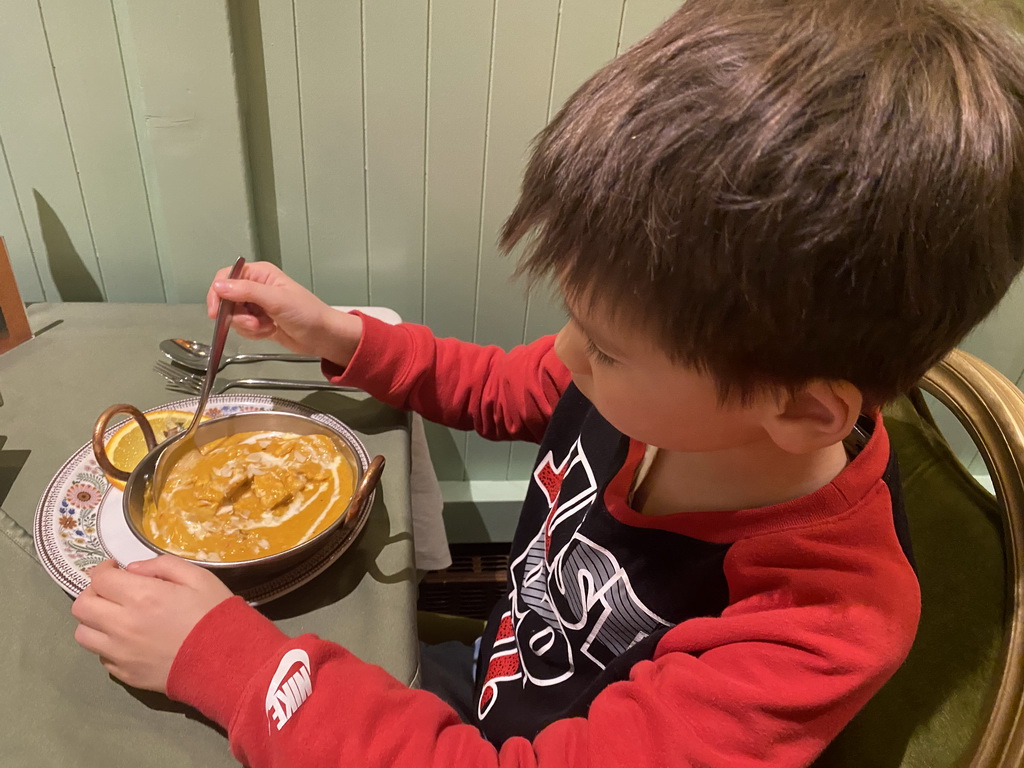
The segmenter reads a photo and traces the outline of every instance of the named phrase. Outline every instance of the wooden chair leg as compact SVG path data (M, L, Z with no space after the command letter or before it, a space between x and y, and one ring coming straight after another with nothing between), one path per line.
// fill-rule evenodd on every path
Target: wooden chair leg
M32 335L23 303L20 296L3 238L0 236L0 355L32 337Z

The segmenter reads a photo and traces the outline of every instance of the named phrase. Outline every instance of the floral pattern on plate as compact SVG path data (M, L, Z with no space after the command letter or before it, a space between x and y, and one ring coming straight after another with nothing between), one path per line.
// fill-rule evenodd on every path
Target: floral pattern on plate
M89 584L88 569L114 556L100 537L99 515L106 509L119 510L119 505L101 504L108 492L115 491L96 462L89 442L81 448L61 467L44 492L37 507L33 527L33 536L41 563L54 580L68 593L75 596ZM331 425L345 432L351 432L334 418L294 402L262 395L221 395L211 397L206 412L211 417L274 409L298 413L329 421ZM245 596L253 603L265 602L303 584L337 559L326 552L295 568L295 572L278 577L264 588ZM195 411L197 397L169 403L146 411L170 410ZM124 422L120 422L106 430L105 439L109 439Z
M97 525L98 507L103 495L109 487L109 483L94 460L85 462L80 470L73 475L70 486L60 501L57 513L57 534L69 560L76 568L84 572L108 557L97 537Z

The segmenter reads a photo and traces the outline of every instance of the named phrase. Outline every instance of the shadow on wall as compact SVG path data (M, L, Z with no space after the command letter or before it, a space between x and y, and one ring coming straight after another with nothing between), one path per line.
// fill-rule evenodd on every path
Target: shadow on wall
M77 252L66 229L53 209L37 190L33 190L49 269L61 300L67 302L103 302L104 298L102 292Z
M235 55L235 77L241 102L251 190L260 258L282 267L282 249L274 167L266 67L264 56L260 1L230 0L228 7L230 25Z

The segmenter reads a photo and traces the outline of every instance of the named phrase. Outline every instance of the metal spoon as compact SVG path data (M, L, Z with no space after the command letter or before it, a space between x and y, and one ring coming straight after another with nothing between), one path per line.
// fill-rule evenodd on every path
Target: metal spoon
M209 362L211 347L202 342L177 338L162 340L159 345L160 351L168 358L177 364L193 370L206 372ZM312 356L284 353L252 353L248 354L239 354L222 358L218 371L230 364L237 363L249 363L267 361L306 362L319 362L320 358Z
M221 298L215 323L213 341L209 359L209 364L193 419L185 432L171 439L159 456L154 470L151 488L154 502L159 508L159 497L172 468L186 455L198 449L195 439L195 434L199 425L212 389L216 373L219 368L227 335L230 327L229 319L235 303ZM234 279L239 276L245 263L245 258L240 256L233 265L229 279Z

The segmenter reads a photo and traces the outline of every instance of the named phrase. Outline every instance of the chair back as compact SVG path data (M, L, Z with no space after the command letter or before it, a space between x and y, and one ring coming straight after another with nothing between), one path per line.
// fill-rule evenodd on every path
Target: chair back
M922 617L917 638L905 664L818 759L817 767L949 768L1019 768L1024 762L1024 395L997 370L969 354L956 349L927 373L920 385L955 415L977 444L991 475L995 496L980 487L959 462L939 432L919 390L886 408L885 425L900 463L905 502L922 593Z
M27 318L25 308L20 296L3 238L0 236L0 354L29 339L32 335Z

